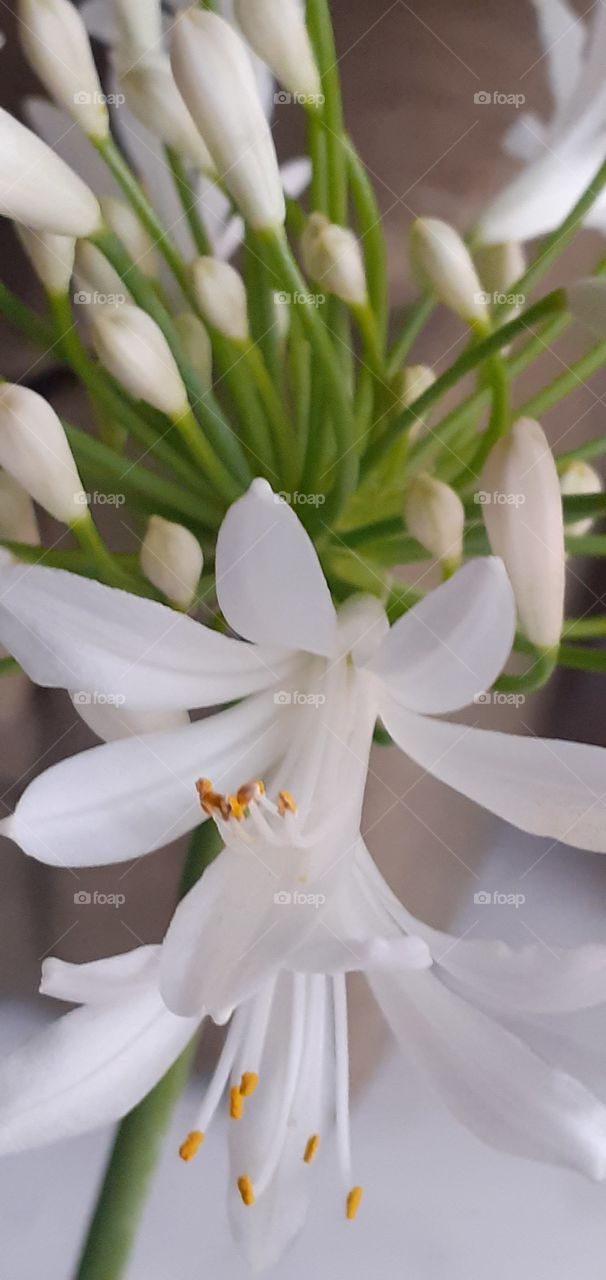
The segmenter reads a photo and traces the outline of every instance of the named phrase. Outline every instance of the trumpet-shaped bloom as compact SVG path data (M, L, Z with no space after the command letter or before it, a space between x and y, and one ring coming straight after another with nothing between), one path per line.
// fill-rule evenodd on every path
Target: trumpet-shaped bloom
M331 808L345 814L361 806L374 722L380 716L395 742L428 772L523 830L596 851L606 851L606 810L603 749L564 741L506 735L435 718L470 705L497 677L509 655L515 627L514 597L501 560L489 557L472 561L391 627L376 598L355 597L337 614L314 547L292 510L258 479L230 509L219 533L216 562L218 598L225 618L242 640L221 634L163 606L61 571L21 565L3 567L0 576L0 639L36 683L79 693L87 703L103 700L118 729L127 712L170 713L237 702L206 720L95 747L51 768L30 784L15 811L0 827L28 853L50 864L95 865L127 859L158 848L199 824L194 783L208 777L221 791L231 792L249 777L263 778L273 794L286 787L316 822L314 790L305 781L306 769L332 772L336 787ZM285 777L284 761L296 750L297 767ZM350 841L350 818L340 839Z

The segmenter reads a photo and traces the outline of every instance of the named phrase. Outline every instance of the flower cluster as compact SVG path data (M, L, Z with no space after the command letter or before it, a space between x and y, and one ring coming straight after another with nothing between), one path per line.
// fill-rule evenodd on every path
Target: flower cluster
M52 866L90 867L133 859L193 833L181 897L162 943L77 966L55 958L44 961L41 991L78 1005L0 1065L0 1153L22 1150L120 1119L166 1082L207 1018L228 1028L216 1069L179 1152L187 1164L197 1155L225 1094L230 1114L231 1220L243 1250L257 1268L274 1262L302 1225L324 1141L335 1130L345 1217L355 1219L364 1194L352 1168L346 973L363 972L400 1045L476 1135L499 1148L606 1178L606 1107L582 1082L540 1059L512 1023L535 1014L565 1014L606 1001L606 941L569 950L454 939L411 917L380 875L363 840L363 805L372 740L388 740L441 782L527 833L606 853L605 752L596 746L495 733L444 719L490 694L521 697L544 685L559 665L604 672L604 653L584 642L606 632L604 617L565 618L566 567L574 554L604 554L604 534L591 532L606 503L592 460L606 452L604 438L556 458L536 415L575 389L575 367L514 412L514 380L573 319L601 340L578 364L594 370L606 361L606 282L600 272L529 302L529 296L606 186L594 132L571 95L562 129L587 143L558 224L545 216L550 177L532 167L495 202L467 239L440 219L415 220L408 257L421 297L390 338L385 242L371 182L344 127L328 4L309 0L306 21L297 0L238 0L229 19L209 3L178 11L164 24L158 0L116 0L108 83L100 81L84 17L70 0L19 0L23 52L50 96L106 167L108 189L92 189L41 136L0 111L0 213L11 220L46 296L45 315L35 314L0 284L0 310L32 341L52 350L88 393L94 430L63 423L49 402L27 385L0 383L0 672L65 690L100 744L43 771L0 827L27 855ZM306 115L309 159L280 169L266 105L274 77ZM409 356L434 306L446 306L470 338L463 353L439 374ZM132 552L114 553L97 528L90 494L126 508L140 534ZM142 184L118 143L141 126L162 169L162 190ZM72 541L43 547L36 507L64 526ZM177 234L161 220L168 174L181 209ZM471 373L478 385L446 413L442 398ZM543 193L517 222L506 215L530 189ZM528 267L522 241L539 232L548 236ZM414 587L397 576L403 565L419 565Z

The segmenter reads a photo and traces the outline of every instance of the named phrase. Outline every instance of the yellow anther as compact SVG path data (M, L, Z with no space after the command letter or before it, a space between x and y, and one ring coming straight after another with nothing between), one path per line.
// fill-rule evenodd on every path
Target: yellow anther
M239 788L236 794L236 800L245 810L253 801L258 800L260 796L265 794L265 787L262 781L257 780L245 784Z
M255 1204L255 1200L252 1183L250 1177L246 1176L240 1176L237 1181L237 1186L243 1202L245 1206L249 1207Z
M352 1189L348 1195L346 1205L346 1214L347 1220L352 1221L355 1219L359 1209L363 1194L363 1188L358 1186Z
M240 1093L243 1098L248 1098L252 1096L258 1086L259 1080L258 1074L253 1072L245 1072L242 1076L240 1086Z
M211 782L207 779L201 779L196 782L196 788L199 798L202 810L209 816L214 817L218 812L225 821L231 816L231 810L228 800L222 795L214 791Z
M280 791L278 799L278 813L283 817L288 811L296 816L297 810L297 806L291 794L287 791Z
M204 1134L200 1131L192 1131L188 1136L179 1149L179 1154L182 1160L187 1163L194 1158L202 1145L204 1141Z
M245 812L245 807L240 802L237 795L230 795L228 799L231 815L236 821L240 821L244 818Z
M313 1160L318 1150L320 1142L319 1136L314 1134L309 1139L306 1146L303 1159L306 1164L310 1164Z
M233 1086L230 1090L230 1117L234 1120L238 1120L242 1118L244 1107L244 1098L240 1091L239 1086Z

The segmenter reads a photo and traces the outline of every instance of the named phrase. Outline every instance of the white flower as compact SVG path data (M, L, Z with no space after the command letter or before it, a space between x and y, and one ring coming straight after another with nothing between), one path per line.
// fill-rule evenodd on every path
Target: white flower
M92 192L72 169L62 161L49 146L7 112L0 108L0 214L23 223L30 228L64 236L86 237L100 230L102 223L100 207Z
M409 915L387 887L359 838L348 881L320 908L284 899L274 911L283 943L272 959L260 928L249 930L249 900L270 899L275 891L266 858L284 884L284 862L297 855L296 817L287 810L284 816L258 794L244 818L218 819L222 828L233 827L233 838L177 910L184 961L199 978L190 1016L177 1016L164 1005L159 989L173 935L160 952L152 946L77 967L52 958L43 964L42 993L80 1005L9 1056L0 1067L0 1153L5 1154L44 1145L117 1120L145 1096L185 1048L208 1012L205 997L223 999L222 964L238 975L240 995L216 1069L178 1154L185 1162L204 1157L203 1143L224 1095L229 1109L230 1219L240 1246L255 1271L275 1262L304 1223L318 1165L334 1126L340 1175L334 1189L334 1212L355 1218L363 1188L354 1180L349 1119L349 1063L345 972L363 970L407 1060L441 1094L458 1119L484 1141L505 1152L573 1168L599 1181L606 1177L606 1107L580 1081L541 1060L507 1024L536 1014L563 1015L603 1003L606 996L606 948L592 944L572 951L530 945L517 951L500 942L460 940L427 927ZM308 918L307 931L290 944L292 925L301 915ZM213 961L213 978L204 970Z
M606 148L606 89L603 72L606 53L606 16L601 5L597 5L590 20L584 21L566 0L534 0L554 106L552 118L546 123L531 114L522 114L505 138L506 151L525 164L520 173L495 197L479 221L479 232L484 242L495 243L513 239L523 241L531 240L556 228L570 212L602 165ZM602 193L590 210L585 223L603 230L606 226L606 196Z
M219 174L247 221L257 230L281 226L285 216L285 202L273 139L262 105L246 46L231 26L214 12L191 8L178 18L173 26L172 63L175 80L211 154Z
M170 602L183 609L189 609L195 598L203 566L203 551L194 534L183 526L156 515L150 518L140 552L140 561L142 570L147 579L163 593Z
M0 538L37 546L40 542L39 529L32 499L25 489L6 471L0 469Z
M442 565L445 571L450 572L459 567L463 556L463 540L465 513L462 501L456 492L448 485L432 476L423 474L414 478L409 485L405 494L404 511L407 525L411 533Z
M174 324L187 359L197 373L203 385L210 388L212 384L213 365L212 344L208 333L202 321L192 312L183 312L174 317Z
M321 81L299 0L235 0L235 12L238 23L248 42L260 58L268 64L276 77L291 93L306 103L315 104L321 97Z
M4 568L0 575L0 638L36 683L125 699L114 711L118 723L126 712L173 712L241 700L226 710L183 728L100 746L54 766L28 786L14 814L1 822L0 829L30 854L50 864L94 865L124 860L158 848L197 826L199 819L194 783L203 776L229 794L250 777L263 778L271 794L288 788L316 826L313 778L319 771L334 780L343 849L349 848L361 807L372 733L377 714L397 744L431 774L525 831L596 851L606 851L606 800L602 799L605 753L595 746L500 734L435 718L466 706L491 685L509 656L515 625L515 602L501 561L490 558L473 560L390 628L376 598L354 598L337 615L313 545L292 510L275 498L266 482L258 480L230 509L219 533L216 565L218 598L224 617L245 642L225 636L163 606L70 574L37 567Z
M19 29L22 46L29 63L51 96L68 111L88 136L95 140L106 138L109 132L109 114L95 65L86 27L78 10L71 0L19 0Z
M71 525L88 517L87 503L75 462L61 422L52 408L42 396L22 386L5 383L0 385L0 465L46 510L60 522Z
M412 225L409 241L411 265L420 285L434 294L440 302L458 315L467 323L487 322L488 314L486 299L471 256L462 238L454 228L445 222L434 218L419 218Z
M137 119L167 145L172 148L200 172L213 176L216 172L209 152L191 116L175 83L168 55L158 54L153 58L147 57L128 68L119 79L119 84L125 95L127 104Z
M205 256L196 259L192 267L193 279L197 300L205 320L221 334L235 343L246 343L249 339L248 303L246 289L241 275L229 264L213 257Z
M93 342L102 363L133 397L142 400L174 418L186 411L188 406L186 389L166 339L156 323L148 313L137 307L126 303L114 309L106 306L95 309L92 315Z
M305 270L311 279L323 286L330 292L352 307L364 307L368 300L365 266L359 241L350 229L333 224L322 214L314 213L307 220L302 239L302 253Z

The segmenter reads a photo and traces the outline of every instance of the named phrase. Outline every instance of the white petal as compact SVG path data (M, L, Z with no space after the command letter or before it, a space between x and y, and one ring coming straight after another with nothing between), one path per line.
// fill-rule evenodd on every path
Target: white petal
M292 651L303 650L316 654L331 655L336 634L336 616L326 581L313 545L299 520L285 502L275 495L266 481L255 480L247 493L230 508L219 532L216 557L217 592L220 606L231 627L239 634L258 644L269 643Z
M311 179L312 168L310 160L306 157L295 157L281 166L280 172L284 189L287 195L294 199L298 199L307 188Z
M194 828L202 819L195 783L201 776L209 776L221 790L234 789L246 778L265 772L281 747L272 704L260 697L182 729L109 743L81 753L47 770L27 788L13 815L0 823L0 831L16 842L27 853L51 865L93 866L123 861L160 848Z
M172 710L214 705L273 684L286 667L271 654L226 637L163 605L63 571L15 564L0 574L0 639L36 683L120 700L131 709Z
M583 67L583 56L587 42L587 28L567 0L534 0L540 39L544 51L552 96L560 114L567 102L578 86Z
M515 604L512 590L502 561L494 557L474 559L395 623L369 667L384 680L391 695L410 710L432 713L444 713L466 706L489 687L500 673L510 653L515 633Z
M404 1051L444 1098L458 1119L486 1143L513 1154L571 1167L601 1181L606 1175L606 1109L583 1085L563 1071L550 1068L518 1038L443 986L431 972L410 977L370 975L372 988Z
M176 1018L165 1008L153 983L120 1001L84 1006L62 1017L7 1058L0 1066L0 1152L4 1154L39 1146L91 1130L120 1119L150 1091L185 1048L195 1032L199 1021Z
M104 742L115 741L127 737L140 736L158 731L178 728L190 723L188 713L184 711L130 711L126 708L99 700L95 701L92 695L80 693L70 695L75 709L86 724Z
M101 960L78 964L68 963L52 956L43 962L40 993L60 1000L82 1004L96 1004L113 1003L157 983L159 964L159 948L154 946L141 946L129 952L115 955Z
M597 173L603 154L603 142L593 140L571 150L559 144L557 155L552 149L522 171L491 203L479 222L479 235L483 243L501 243L511 239L525 241L547 233L562 222Z
M415 716L404 711L387 698L382 704L380 712L386 727L399 746L429 773L512 824L531 834L555 839L576 847L598 852L606 852L606 755L603 748L554 739L508 735Z
M432 956L428 944L419 936L409 936L392 939L377 937L368 940L346 935L342 939L323 933L321 927L288 959L288 968L299 972L332 974L348 972L423 970L432 967Z
M541 119L532 113L522 113L505 133L501 145L505 153L518 160L531 161L543 152L548 134L548 129Z

